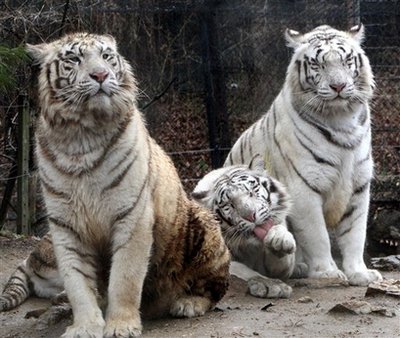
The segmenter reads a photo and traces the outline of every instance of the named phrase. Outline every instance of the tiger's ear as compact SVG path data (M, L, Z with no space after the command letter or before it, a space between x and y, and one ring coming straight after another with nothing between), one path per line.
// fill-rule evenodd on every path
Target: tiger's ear
M288 47L295 49L303 43L303 36L300 32L287 28L285 31L285 37L287 44Z
M212 205L211 200L211 192L209 191L194 191L191 193L191 197L197 202L203 206L208 207L206 208L211 208Z
M115 38L113 36L109 34L105 34L104 36L113 47L116 48L117 43L116 42Z
M26 44L26 50L28 54L32 59L34 64L36 65L44 63L45 57L47 55L50 48L49 44L45 43L34 45L30 44Z
M112 35L108 34L104 34L102 35L97 35L97 39L108 44L111 47L116 50L117 50L117 43L115 39Z
M252 159L249 165L249 169L253 170L260 173L265 171L265 164L264 160L261 155L257 154L252 158Z
M349 35L360 44L364 41L365 33L364 35L365 31L364 25L360 23L361 24L352 27L348 32Z
M207 197L209 192L207 191L193 191L191 194L192 198L198 201L199 201Z

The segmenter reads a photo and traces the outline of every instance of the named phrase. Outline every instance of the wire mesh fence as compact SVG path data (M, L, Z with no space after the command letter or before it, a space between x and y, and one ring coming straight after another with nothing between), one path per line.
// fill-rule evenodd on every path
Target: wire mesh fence
M213 167L221 165L232 144L241 133L267 110L283 84L291 52L285 45L283 33L287 27L304 32L324 23L344 30L362 21L366 29L365 49L370 59L376 78L377 88L373 106L373 146L378 184L385 177L391 177L389 186L383 185L385 200L395 203L399 201L395 193L390 193L400 176L400 19L400 7L396 1L374 0L319 1L301 0L284 1L272 0L159 0L91 1L81 0L47 1L6 1L0 3L0 43L12 47L27 43L37 43L54 39L67 32L82 31L113 34L118 41L120 52L133 64L141 91L139 102L153 137L163 146L173 159L187 190L191 189L198 180ZM30 98L30 113L34 122L35 113L35 86L31 79L37 70L27 63L15 71L18 85L16 89L0 96L0 195L4 204L11 181L16 175L18 139L17 135L18 119L21 109L19 98L22 91L27 91ZM2 215L11 225L16 218L15 199L7 201L7 213ZM45 215L39 212L32 221L33 225ZM30 171L34 173L34 162L30 161Z

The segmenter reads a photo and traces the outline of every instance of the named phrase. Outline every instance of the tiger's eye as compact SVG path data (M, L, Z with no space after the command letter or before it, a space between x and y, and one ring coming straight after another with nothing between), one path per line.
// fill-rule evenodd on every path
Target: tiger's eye
M106 60L108 59L110 55L106 53L105 52L102 56L103 59Z
M73 56L74 57L70 57L69 60L75 63L80 64L81 61L79 57Z

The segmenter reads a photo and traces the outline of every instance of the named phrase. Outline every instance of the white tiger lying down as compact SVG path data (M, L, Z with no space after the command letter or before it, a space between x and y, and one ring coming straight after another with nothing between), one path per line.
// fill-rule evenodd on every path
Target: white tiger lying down
M243 165L230 166L212 171L205 176L194 189L192 195L197 201L214 211L220 222L224 238L232 256L232 261L230 267L230 273L242 279L248 281L249 291L253 296L275 298L281 297L286 298L290 296L292 291L291 287L277 279L272 279L267 277L283 279L289 278L294 270L296 245L293 235L287 230L286 219L289 210L290 202L285 189L282 184L268 175L264 168L264 163L261 157L255 157L249 166Z

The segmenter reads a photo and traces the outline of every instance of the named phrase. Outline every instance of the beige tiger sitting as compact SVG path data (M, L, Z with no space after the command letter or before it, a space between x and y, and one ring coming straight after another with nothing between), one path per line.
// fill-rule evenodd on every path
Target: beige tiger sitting
M264 162L260 156L256 156L249 165L235 165L211 171L198 183L191 195L202 204L212 210L220 221L223 236L232 255L232 261L230 267L230 273L248 282L249 293L257 297L278 298L289 298L293 289L279 279L289 279L295 269L295 256L296 244L293 236L287 229L286 219L290 208L290 200L285 188L280 182L270 176L264 168Z
M74 321L62 337L134 337L142 334L141 313L146 317L170 314L179 317L201 316L222 298L228 286L229 270L229 253L223 241L220 230L211 213L187 198L172 162L149 135L136 104L137 89L130 65L118 54L115 41L111 36L77 33L48 44L28 45L27 50L40 67L39 86L41 112L36 129L36 154L53 244L57 265L69 300L72 306ZM7 297L18 296L12 287L19 283L15 277L10 280L1 301L3 309ZM98 302L98 295L106 295L105 319ZM57 273L55 261L45 262L52 267L48 272ZM52 258L51 253L44 253L45 257Z

